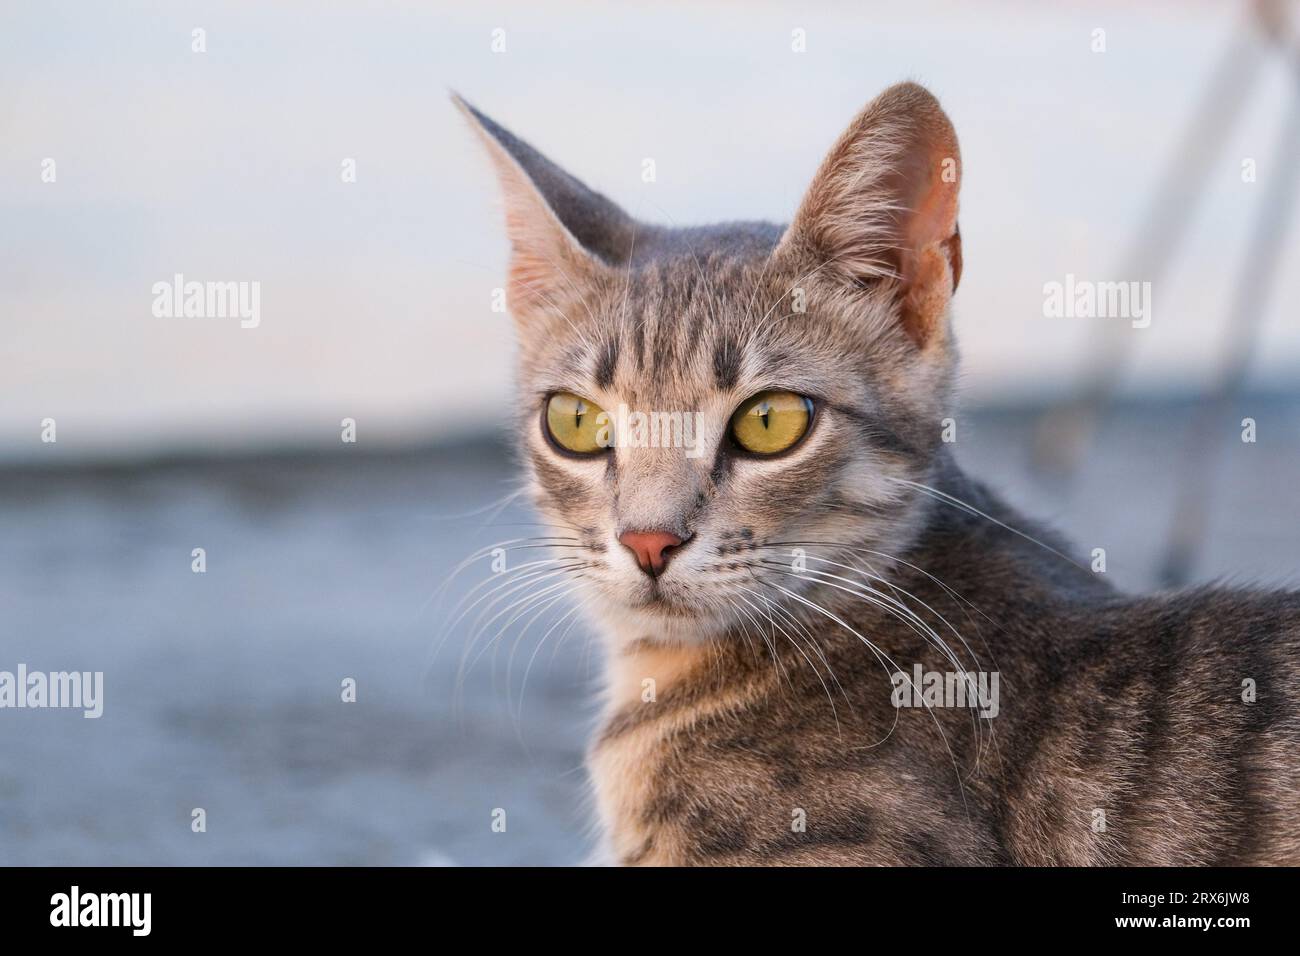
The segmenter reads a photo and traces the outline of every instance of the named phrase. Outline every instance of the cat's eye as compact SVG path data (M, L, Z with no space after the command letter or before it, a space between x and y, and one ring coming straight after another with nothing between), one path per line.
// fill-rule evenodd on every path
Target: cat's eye
M549 397L546 408L546 426L552 440L564 450L577 454L592 454L602 451L610 445L608 417L599 406L572 393L558 392Z
M788 391L765 391L754 396L742 404L732 416L730 428L731 437L740 448L756 455L773 455L793 447L806 433L812 420L813 404L807 397Z

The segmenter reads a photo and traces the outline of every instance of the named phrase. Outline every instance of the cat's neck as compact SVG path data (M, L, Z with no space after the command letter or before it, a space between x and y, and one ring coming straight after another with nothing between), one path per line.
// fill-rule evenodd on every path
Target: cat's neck
M957 590L973 599L978 594L996 595L1037 593L1047 597L1083 597L1114 593L1107 580L1092 572L1076 547L1055 531L1011 507L981 482L965 473L948 453L940 453L928 483L928 508L908 558L913 564L942 576ZM1016 586L1007 591L1012 578Z
M605 692L610 708L618 709L634 703L650 703L657 699L660 694L698 678L717 656L717 650L712 642L673 642L651 641L639 638L611 646L606 665Z
M712 660L717 661L719 634L714 623L675 617L667 622L628 610L612 611L607 609L593 614L605 651L604 695L610 708L616 710L627 705L650 700L696 676Z

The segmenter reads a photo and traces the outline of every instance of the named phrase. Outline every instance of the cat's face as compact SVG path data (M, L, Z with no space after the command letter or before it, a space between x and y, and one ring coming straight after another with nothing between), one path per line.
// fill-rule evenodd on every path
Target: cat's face
M914 86L896 87L867 109L829 156L789 230L756 223L677 232L636 223L480 114L473 112L505 183L512 251L510 298L520 338L517 439L531 473L534 502L553 530L557 565L577 576L588 603L627 636L690 640L768 618L772 602L789 603L842 570L826 564L827 556L882 568L909 543L918 498L910 481L924 481L939 442L953 364L945 307L961 266L956 229L956 181L943 183L944 158L957 162L955 138L932 97Z

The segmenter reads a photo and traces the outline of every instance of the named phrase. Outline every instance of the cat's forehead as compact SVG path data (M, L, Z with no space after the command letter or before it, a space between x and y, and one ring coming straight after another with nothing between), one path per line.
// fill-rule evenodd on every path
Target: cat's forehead
M668 260L628 272L587 316L577 369L601 391L629 392L648 399L669 396L681 398L762 387L793 386L828 377L847 357L861 351L862 342L824 309L809 311L791 277L775 271L766 260L716 257Z
M741 263L713 260L687 262L679 260L657 263L629 274L622 303L616 303L617 309L603 324L601 339L604 347L597 373L604 384L610 382L620 372L633 372L638 380L666 383L678 378L697 382L707 363L701 354L717 342L740 337L745 330L745 315L754 297L754 280Z

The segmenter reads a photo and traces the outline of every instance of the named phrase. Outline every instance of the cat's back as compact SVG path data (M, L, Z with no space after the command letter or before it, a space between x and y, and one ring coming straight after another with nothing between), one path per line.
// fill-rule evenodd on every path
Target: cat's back
M1051 623L1059 639L1038 659L1026 685L1030 701L1009 699L1003 711L1011 732L1005 768L1009 842L1019 862L1029 864L1234 864L1296 862L1300 857L1300 595L1286 592L1208 587L1134 598L1114 594L1065 604Z
M1005 843L1016 863L1044 865L1300 862L1300 592L1208 586L1142 596L1123 594L1069 555L1069 546L1008 507L977 483L954 473L947 486L983 514L944 507L937 514L913 561L929 570L910 582L941 610L945 596L930 575L956 586L966 607L947 604L970 624L969 642L1001 676L1001 706L993 727L999 744L991 766Z

